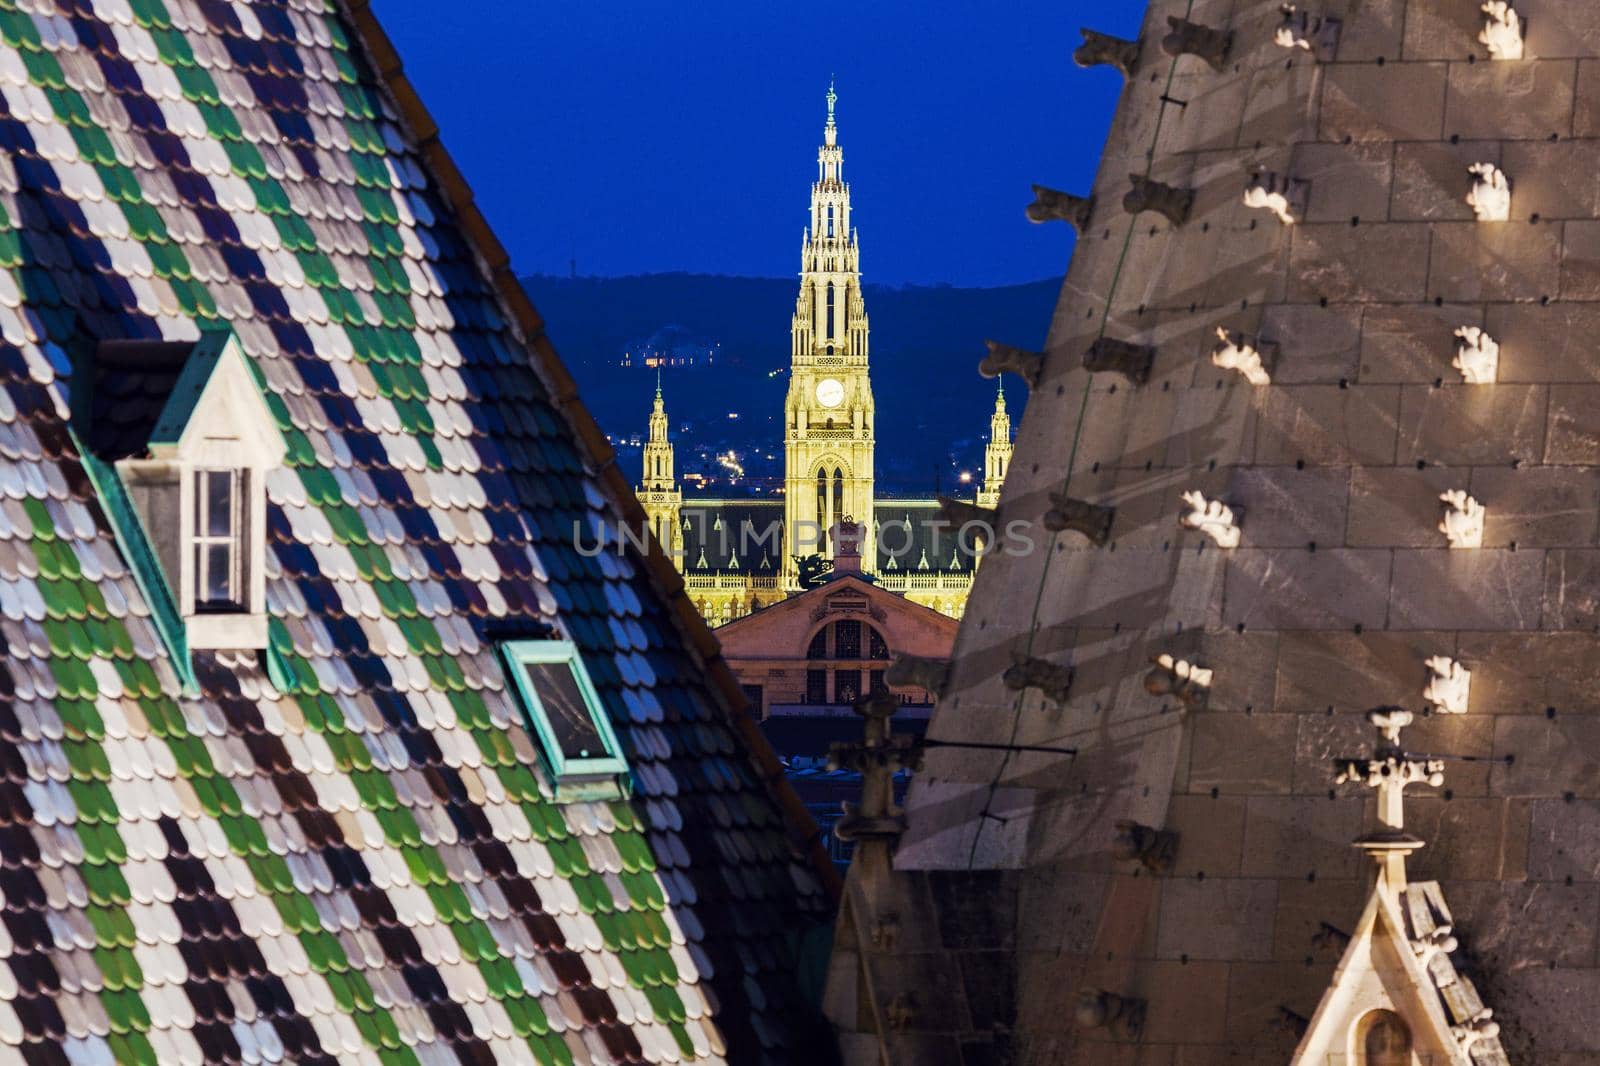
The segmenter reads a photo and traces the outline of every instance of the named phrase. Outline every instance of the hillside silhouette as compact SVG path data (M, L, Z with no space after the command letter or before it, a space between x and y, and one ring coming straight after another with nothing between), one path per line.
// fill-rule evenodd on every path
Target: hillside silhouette
M796 286L795 280L672 273L611 278L531 276L522 281L547 323L548 332L579 385L586 406L618 445L625 473L637 477L640 452L627 441L645 431L656 372L640 364L620 366L623 353L662 333L701 338L721 346L712 366L665 368L662 381L680 469L722 473L712 456L731 449L739 453L748 478L739 486L718 485L716 491L734 491L782 477L781 431ZM1053 279L998 288L864 285L864 295L871 326L871 370L877 409L877 478L880 492L925 495L938 486L951 491L957 470L980 471L996 385L976 373L986 337L1033 349L1041 348L1061 282ZM1006 383L1013 421L1019 420L1026 393L1013 381Z

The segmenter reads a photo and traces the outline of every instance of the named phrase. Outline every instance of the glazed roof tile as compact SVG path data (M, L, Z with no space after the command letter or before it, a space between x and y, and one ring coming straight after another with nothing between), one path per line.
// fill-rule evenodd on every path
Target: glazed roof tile
M524 302L497 280L502 258L363 5L182 0L0 0L0 689L0 1045L32 1060L77 1063L818 1061L816 1025L795 984L797 932L828 920L827 894L788 836L769 781L652 575L661 560L575 550L573 528L614 541L627 506ZM281 691L256 653L195 652L199 697L187 697L68 428L73 366L95 366L87 447L109 460L138 454L200 330L229 327L258 373L289 449L285 467L268 476L267 602ZM553 804L493 648L500 635L535 631L577 641L636 775L632 800Z

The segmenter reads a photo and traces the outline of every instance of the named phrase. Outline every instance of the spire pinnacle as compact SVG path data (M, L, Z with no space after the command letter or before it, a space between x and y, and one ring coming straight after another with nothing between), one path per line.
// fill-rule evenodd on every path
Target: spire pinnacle
M662 398L662 383L660 366L657 367L656 381L655 396L658 401Z
M996 414L1006 412L1006 406L1003 383L1003 378L997 376L997 389Z
M827 130L831 131L835 129L835 105L838 97L834 87L834 78L830 74L830 83L828 92L826 96L828 113L826 126Z

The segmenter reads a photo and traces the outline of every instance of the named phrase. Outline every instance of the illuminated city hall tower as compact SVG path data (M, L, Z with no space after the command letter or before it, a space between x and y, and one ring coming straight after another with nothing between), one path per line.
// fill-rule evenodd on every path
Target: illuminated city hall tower
M868 373L868 323L860 282L858 234L851 224L849 187L842 177L842 150L838 145L834 110L837 96L830 85L824 141L818 152L818 179L812 186L810 223L803 235L801 283L793 319L790 385L785 408L785 518L784 587L796 587L795 556L817 552L831 559L832 549L825 534L839 518L850 517L873 530L874 403ZM875 560L869 550L862 563L869 570Z

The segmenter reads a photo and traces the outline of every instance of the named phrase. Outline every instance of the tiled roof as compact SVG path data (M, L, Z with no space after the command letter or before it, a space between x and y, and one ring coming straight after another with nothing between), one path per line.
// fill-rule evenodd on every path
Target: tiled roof
M167 0L0 0L0 739L0 1058L44 1063L816 1061L815 1031L794 979L797 936L828 917L828 896L786 832L775 762L732 708L713 642L690 618L660 554L578 553L573 528L610 536L635 510L524 298L365 5ZM87 476L67 423L71 369L104 341L192 341L208 324L228 325L261 376L290 453L268 482L267 600L281 689L254 653L194 652L201 697L188 699ZM557 804L543 798L534 750L494 653L494 635L546 626L577 642L635 771L632 800ZM96 448L133 449L173 368L152 346L148 379L116 368Z

